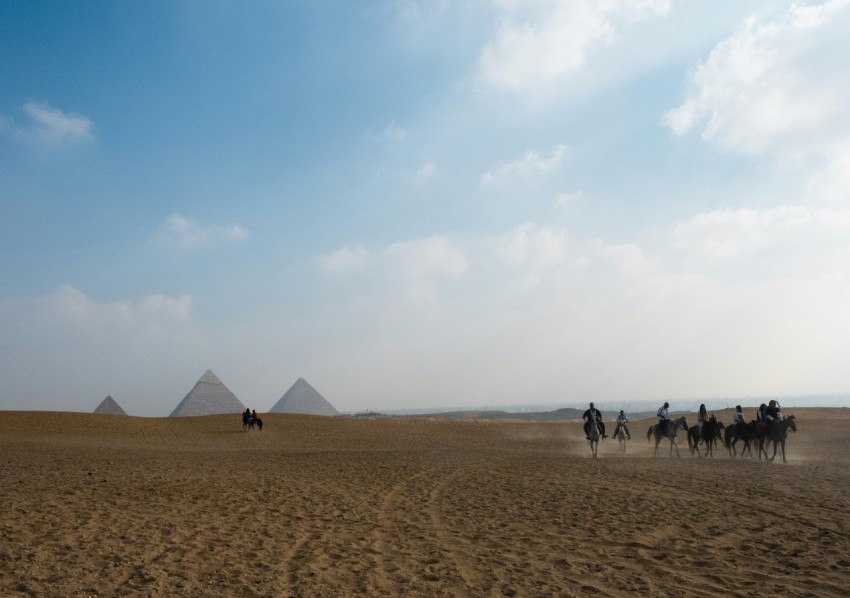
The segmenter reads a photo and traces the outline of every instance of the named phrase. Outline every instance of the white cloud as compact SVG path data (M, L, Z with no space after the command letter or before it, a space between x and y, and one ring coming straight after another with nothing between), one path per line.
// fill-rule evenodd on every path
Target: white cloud
M350 247L346 246L319 259L322 269L328 272L341 272L362 270L368 266L370 258L370 252L362 246Z
M560 144L553 151L552 155L548 158L540 156L536 151L529 150L519 159L513 162L502 164L492 170L482 174L480 181L481 187L498 187L509 184L517 180L530 180L543 177L559 169L566 151L566 145Z
M210 226L204 225L192 219L176 214L171 214L161 228L158 237L161 242L172 247L193 248L209 245L219 241L242 241L247 239L249 235L248 231L238 225L220 226Z
M794 4L779 21L764 23L752 16L741 30L717 45L691 75L691 90L684 102L664 115L663 122L678 136L700 128L703 139L737 151L775 156L780 159L798 161L813 158L821 162L812 179L813 186L826 190L826 196L836 195L836 180L840 186L847 180L842 174L850 158L850 116L846 109L850 99L850 79L840 75L843 57L850 53L850 1L834 0L813 6Z
M407 129L399 126L392 120L380 133L369 132L367 135L368 139L378 141L382 141L399 142L404 141L407 137L408 133Z
M505 263L512 266L530 268L541 268L562 262L566 255L567 237L565 231L558 231L548 227L541 227L533 223L524 223L509 233L497 239L497 248L498 253Z
M569 193L560 193L555 200L553 208L556 210L560 210L564 208L568 205L584 198L584 193L581 189L577 191Z
M421 165L416 174L414 180L417 185L423 185L435 177L438 171L436 163L430 161L426 161Z
M446 235L436 235L425 239L394 243L386 249L386 256L396 268L408 278L416 282L425 281L440 276L455 278L461 277L466 273L468 265L464 252L450 241Z
M814 258L820 251L827 240L835 239L839 240L839 249L848 246L843 240L850 229L850 210L811 209L805 206L781 206L765 210L743 208L719 210L699 214L690 219L675 226L672 235L672 246L675 250L695 253L713 260L727 260L748 251L791 244L808 246L807 254Z
M462 278L467 274L468 264L464 250L444 235L436 235L431 237L397 242L381 249L369 250L360 246L354 247L344 247L319 259L319 263L323 271L331 273L362 271L369 265L372 276L368 280L378 280L381 294L398 290L410 297L432 299L436 298L438 289L442 281Z
M30 121L28 125L19 126L10 120L0 117L0 132L4 132L29 142L47 147L55 147L60 145L93 138L92 128L94 123L88 118L79 114L67 113L51 107L45 102L30 101L24 104L23 108Z
M479 77L486 84L501 90L521 90L555 82L581 69L586 65L589 55L599 48L611 44L616 37L619 28L644 18L668 13L671 0L610 0L602 2L593 0L578 0L570 2L555 0L519 0L499 3L505 16L496 38L483 49L479 62Z
M249 236L247 230L237 225L232 225L221 229L221 233L224 238L231 240L239 241L246 240Z
M655 254L647 241L613 244L602 241L569 241L566 232L537 223L525 223L503 234L458 242L443 236L397 244L381 253L389 262L356 295L343 319L353 323L344 337L357 340L336 357L349 376L357 378L357 369L376 362L398 375L384 390L388 406L397 395L414 404L435 405L435 401L461 401L471 404L565 401L576 398L613 401L663 397L724 396L842 390L850 382L843 356L850 348L850 280L846 276L849 212L792 208L777 210L707 214L666 232L668 241L700 243L699 235L725 228L740 229L745 240L736 256L754 255L777 263L768 276L740 279L716 268L705 268L699 259L670 260L665 249ZM825 262L821 242L811 243L829 231L834 245ZM396 285L399 275L407 282L408 295L385 292ZM462 277L463 284L440 288L440 279ZM446 380L452 381L453 395L445 396ZM352 353L357 353L356 366L350 363ZM789 261L788 252L802 254ZM422 302L422 296L441 301ZM680 251L702 251L691 246Z
M150 328L170 323L188 321L191 315L191 295L185 295L175 298L160 294L150 295L135 303L123 301L100 303L92 300L81 291L69 285L61 285L56 292L39 298L38 302L49 316L70 322L110 326Z

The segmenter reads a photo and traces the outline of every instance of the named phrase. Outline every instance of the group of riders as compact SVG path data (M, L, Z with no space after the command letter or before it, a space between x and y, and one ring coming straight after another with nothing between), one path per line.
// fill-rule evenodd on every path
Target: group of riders
M252 423L256 423L258 419L256 410L251 411L248 407L242 415L243 425L249 425Z
M602 438L607 438L605 426L601 412L595 407L592 401L582 417L584 421L583 428L587 438L590 438L591 425L596 425ZM629 420L621 409L616 419L616 427L614 433L615 439L620 432L625 433L628 439L632 439L627 425Z
M769 432L774 422L783 420L783 415L779 403L775 400L770 400L768 404L762 403L756 413L756 423L764 422L766 431ZM591 425L597 425L601 438L607 438L601 412L590 402L589 407L583 414L582 418L584 422L583 428L587 438L590 439ZM669 403L665 401L663 405L659 407L656 413L658 420L659 432L665 436L667 432ZM625 434L627 438L632 439L627 425L629 419L621 409L616 419L615 438L621 433ZM698 411L697 424L700 437L702 437L702 429L704 424L709 418L705 405L701 404ZM745 425L745 418L741 406L737 404L731 426Z

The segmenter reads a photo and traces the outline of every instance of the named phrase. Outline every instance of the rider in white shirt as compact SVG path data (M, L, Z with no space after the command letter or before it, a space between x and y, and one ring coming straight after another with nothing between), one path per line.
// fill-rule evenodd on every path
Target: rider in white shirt
M733 419L732 424L734 425L741 424L745 423L745 418L740 405L737 405L735 413L733 415Z
M628 439L631 439L630 433L627 424L629 420L627 416L625 416L624 411L620 410L619 414L616 420L617 426L615 430L615 438L618 430L621 428L625 433Z
M657 411L658 422L659 430L663 433L661 434L666 434L667 428L669 403L665 401L665 402Z

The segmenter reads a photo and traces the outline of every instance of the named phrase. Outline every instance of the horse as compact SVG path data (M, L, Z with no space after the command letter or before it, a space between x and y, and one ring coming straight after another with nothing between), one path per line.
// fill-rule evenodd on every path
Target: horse
M743 422L731 425L725 428L724 439L724 444L729 451L730 457L737 457L737 450L734 445L740 440L744 443L741 453L742 459L745 452L749 452L750 457L753 458L751 447L754 436L757 423L754 420L748 423Z
M258 431L262 431L263 426L263 422L261 418L257 417L257 418L243 416L243 430L248 430L252 429L256 426L258 429Z
M787 463L785 451L785 443L789 427L793 433L797 431L796 424L796 419L794 415L790 415L781 420L775 420L769 430L764 422L760 423L756 428L756 434L758 441L758 445L759 459L763 451L766 460L772 462L776 455L778 446L781 447L781 454L783 463ZM771 442L775 443L772 456L768 458L765 446Z
M626 450L626 443L628 438L625 430L624 426L620 425L615 429L614 436L619 442L619 449L621 453L625 454Z
M700 435L699 425L688 428L687 438L692 457L696 451L696 454L700 454L699 445L700 440L704 441L706 445L705 450L705 457L710 455L713 459L713 450L716 440L724 440L722 435L724 428L724 424L716 419L713 414L708 420L703 423L702 432Z
M655 449L654 456L658 456L658 448L662 438L666 438L670 440L670 455L672 458L672 453L675 446L677 457L680 456L675 438L679 429L688 430L687 420L684 415L674 420L667 420L666 424L666 428L663 432L660 427L661 422L653 425L648 429L647 436L649 442L654 435L655 441Z
M598 447L601 436L601 434L598 423L595 416L591 413L588 422L589 423L587 437L592 453L592 458L597 458L598 454Z

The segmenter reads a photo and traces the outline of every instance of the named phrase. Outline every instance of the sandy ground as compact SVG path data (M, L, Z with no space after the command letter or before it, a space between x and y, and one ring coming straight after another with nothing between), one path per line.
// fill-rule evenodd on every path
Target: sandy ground
M850 409L785 409L798 417L799 431L788 439L788 463L729 458L725 450L714 458L692 458L682 437L682 458L654 457L645 436L649 422L635 422L625 456L611 440L604 441L599 460L591 459L578 422L551 423L328 418L266 414L264 431L242 432L239 415L162 419L86 414L0 412L0 511L0 595L69 596L343 596L355 594L394 596L548 596L552 595L755 596L768 595L847 596L850 578Z

